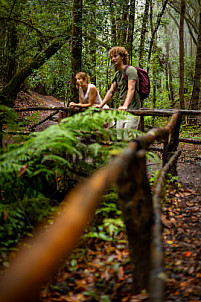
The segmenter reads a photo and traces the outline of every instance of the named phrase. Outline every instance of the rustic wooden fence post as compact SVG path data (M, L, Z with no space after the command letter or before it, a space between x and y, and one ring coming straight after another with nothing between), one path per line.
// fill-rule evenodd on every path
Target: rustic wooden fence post
M153 220L153 213L152 196L147 176L145 155L145 151L139 150L128 163L126 168L117 181L119 198L124 220L126 226L129 245L129 249L131 261L131 265L133 281L132 288L133 293L138 293L144 289L148 290L149 286L150 264L151 231Z
M177 120L176 124L172 130L172 132L170 133L168 138L164 140L163 160L163 167L169 161L171 157L177 149L179 142L179 135L180 127L182 119L181 115L180 115ZM177 175L176 164L176 162L171 169L170 173L173 175Z

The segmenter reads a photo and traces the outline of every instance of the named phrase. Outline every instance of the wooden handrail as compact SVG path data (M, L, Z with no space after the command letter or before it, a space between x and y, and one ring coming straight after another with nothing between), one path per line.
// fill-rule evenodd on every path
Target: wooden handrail
M182 115L193 115L198 116L196 115L201 115L201 110L186 110L166 109L156 109L140 108L142 109L131 110L127 110L127 112L137 115L142 116L165 116L169 117L175 113L179 113ZM31 111L45 110L46 111L59 110L67 112L81 112L86 110L86 108L78 108L70 109L69 107L59 106L48 107L46 106L39 106L37 107L19 107L21 108L15 107L12 109L16 111L16 112ZM104 110L109 111L114 110L114 111L119 109L112 108L108 108L110 109L96 109L99 110Z
M127 148L123 152L117 156L106 166L97 172L83 184L74 190L64 199L62 208L59 209L60 214L57 214L53 224L43 228L41 232L33 239L28 243L24 249L20 251L10 268L5 273L0 283L0 302L25 302L34 300L36 298L41 285L45 283L48 279L55 271L63 257L69 256L82 233L84 228L88 224L90 219L94 214L101 197L111 185L117 181L124 173L125 169L129 169L131 161L133 174L135 170L135 163L133 160L138 150L145 149L156 140L168 138L178 119L179 113L174 113L167 125L162 128L152 129L146 135L135 140L129 143ZM135 196L132 202L136 200ZM147 186L143 189L147 190ZM132 195L133 189L130 191Z

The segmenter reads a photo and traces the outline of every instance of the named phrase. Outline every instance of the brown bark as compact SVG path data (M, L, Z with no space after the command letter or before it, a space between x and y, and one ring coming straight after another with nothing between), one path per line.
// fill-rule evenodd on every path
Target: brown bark
M152 57L152 85L153 89L152 98L152 108L155 108L156 106L156 90L157 74L156 65L157 67L156 60L156 56ZM151 34L153 34L153 4L151 0L150 7L150 18ZM156 46L155 39L154 37L153 45L153 49L154 55L156 52ZM155 119L153 115L152 118L152 125L154 125Z
M153 218L152 196L147 175L145 160L145 152L141 150L135 155L129 163L129 165L121 175L118 180L118 190L121 207L126 227L129 244L129 250L130 254L132 275L133 279L132 288L133 293L139 293L144 289L148 290L149 284L150 265L151 233Z
M111 42L113 46L114 44L114 47L117 43L116 27L116 22L114 8L114 1L110 0L110 13L111 29Z
M163 109L151 109L141 108L143 109L135 110L128 110L129 113L137 115L149 116L153 115L158 116L171 116L175 113L179 113L178 112L182 115L194 115L198 116L201 115L201 110L183 110ZM40 106L36 107L22 107L18 108L16 107L13 109L17 112L30 111L36 110L34 111L43 110L50 110L48 111L55 110L59 110L67 112L78 112L87 110L84 108L77 108L71 109L68 107L51 107L43 106ZM107 111L114 110L118 110L116 109L111 108L107 109L96 109L99 110L109 110Z
M135 24L135 8L136 2L137 1L133 0L130 3L130 9L129 20L128 31L127 48L129 54L130 62L131 66L132 64L133 51L132 53L133 46L133 39Z
M70 100L74 102L78 101L78 91L76 88L75 74L81 71L81 65L82 45L82 0L74 0L73 5L73 19L72 30L71 51L71 68L70 89Z
M172 128L171 134L164 140L164 144L163 161L163 166L168 163L168 162L175 151L177 151L177 149L179 142L179 134L181 122L182 119L181 118L178 113L177 118L175 125ZM172 175L177 175L176 166L177 165L173 166L172 167L171 171Z
M122 9L121 20L120 38L120 45L125 45L126 49L127 48L126 43L127 45L127 35L128 19L128 11L127 7L128 5L127 0L126 1L126 3L125 1Z
M181 109L185 109L184 98L184 25L185 7L185 0L181 0L180 14L180 18L179 37L179 53L180 71L180 85L179 89L180 107Z
M199 100L200 88L201 70L201 4L200 6L200 12L199 27L197 43L197 50L195 66L195 73L194 77L193 90L191 98L191 109L194 110L198 110L199 108Z
M145 37L147 29L148 16L150 0L146 0L144 11L142 24L141 33L140 43L139 58L139 65L142 69L143 67L143 61L144 57Z
M201 145L201 140L197 139L198 140L194 139L182 138L179 138L179 142L187 143L192 144L194 144Z

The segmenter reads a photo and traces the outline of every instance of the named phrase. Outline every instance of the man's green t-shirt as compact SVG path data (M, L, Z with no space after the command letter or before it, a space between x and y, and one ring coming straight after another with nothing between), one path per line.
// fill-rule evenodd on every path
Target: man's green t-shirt
M131 66L129 66L126 71L126 73L128 80L136 80L136 85L135 89L134 96L128 108L130 110L135 109L139 109L141 106L139 92L138 94L139 88L139 79L137 71L135 67ZM116 72L112 82L116 82L117 84L117 88L119 92L119 106L122 106L124 103L128 90L128 81L125 79L124 74L124 73L126 66L121 70L123 71L118 71Z

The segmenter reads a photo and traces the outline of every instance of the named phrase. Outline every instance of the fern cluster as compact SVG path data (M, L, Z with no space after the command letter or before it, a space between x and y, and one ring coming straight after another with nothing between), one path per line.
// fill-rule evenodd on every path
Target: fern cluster
M105 128L105 124L120 118L125 118L124 112L99 110L95 109L88 109L83 113L79 113L71 117L65 119L59 124L51 126L42 132L31 134L28 139L24 143L16 145L9 145L4 149L1 150L0 159L0 183L2 203L11 203L17 200L22 200L26 195L26 198L37 197L37 193L52 197L45 192L53 182L58 190L62 186L66 178L77 178L86 176L96 168L102 165L108 157L111 148L117 148L125 146L126 142L117 142L117 129ZM102 142L109 139L117 143L107 148L102 146ZM118 130L123 135L122 129ZM135 130L131 133L135 136Z

